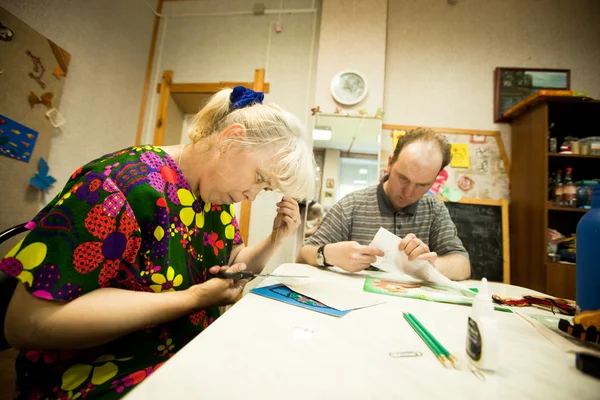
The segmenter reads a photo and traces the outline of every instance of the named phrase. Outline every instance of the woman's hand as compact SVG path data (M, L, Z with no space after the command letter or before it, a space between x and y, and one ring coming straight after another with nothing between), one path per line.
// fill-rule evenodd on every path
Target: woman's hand
M193 286L188 289L192 296L192 300L198 308L204 308L208 306L221 306L235 303L241 294L245 285L249 281L244 279L235 281L230 279L215 278L210 279L203 283ZM210 274L215 275L221 270L226 270L230 272L239 272L246 269L246 265L242 263L238 263L231 266L214 266L209 269Z
M275 245L279 244L292 233L297 229L301 221L298 203L292 197L284 196L280 202L276 203L277 207L277 214L273 223L273 230L271 236L272 240Z

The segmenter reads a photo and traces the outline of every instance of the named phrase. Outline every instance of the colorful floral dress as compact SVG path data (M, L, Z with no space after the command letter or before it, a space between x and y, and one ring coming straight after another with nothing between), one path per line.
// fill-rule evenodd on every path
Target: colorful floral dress
M30 223L31 232L0 261L0 269L22 281L30 293L39 298L55 301L70 301L97 288L112 287L136 291L159 292L181 290L209 279L208 268L215 265L226 265L233 246L242 243L232 205L205 204L195 196L174 160L161 149L149 146L125 149L102 157L78 169L58 196L47 205ZM119 398L142 381L218 317L219 309L215 306L170 322L135 332L103 346L82 350L51 351L43 349L20 352L17 361L17 398L36 399Z

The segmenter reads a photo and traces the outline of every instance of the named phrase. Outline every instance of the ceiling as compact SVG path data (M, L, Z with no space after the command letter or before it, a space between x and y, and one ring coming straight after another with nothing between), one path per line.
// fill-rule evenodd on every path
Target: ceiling
M381 132L382 128L382 122L381 118L353 116L346 116L338 114L329 114L319 113L315 119L315 128L320 127L327 127L331 128L332 134L330 140L313 140L313 148L327 148L338 149L345 152L349 151L353 153L378 154L379 150L379 145L378 136Z

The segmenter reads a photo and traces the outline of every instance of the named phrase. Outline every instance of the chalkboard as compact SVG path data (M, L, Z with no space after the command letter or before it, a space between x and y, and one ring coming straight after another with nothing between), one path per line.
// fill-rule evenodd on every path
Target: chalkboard
M508 209L506 200L502 201L492 201L486 200L484 204L475 204L475 199L464 199L457 203L445 201L446 206L457 229L458 235L469 254L472 272L471 279L480 279L485 277L490 281L509 283L510 279L508 232Z

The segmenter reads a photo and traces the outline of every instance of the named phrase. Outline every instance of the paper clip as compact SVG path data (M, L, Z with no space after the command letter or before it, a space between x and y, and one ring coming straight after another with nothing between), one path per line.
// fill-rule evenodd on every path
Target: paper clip
M391 352L390 351L389 356L395 358L416 357L419 357L423 355L421 352L413 351L405 351L401 352Z
M486 380L485 377L481 371L477 368L473 366L469 363L467 362L468 367L469 369L478 380L484 381Z

